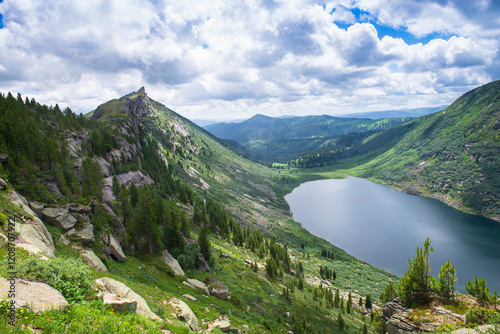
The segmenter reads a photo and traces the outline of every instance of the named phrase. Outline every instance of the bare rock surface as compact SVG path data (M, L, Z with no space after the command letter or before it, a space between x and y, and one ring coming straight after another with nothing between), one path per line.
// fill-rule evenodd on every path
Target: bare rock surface
M100 287L103 291L104 295L107 293L112 294L116 294L122 298L126 298L136 302L137 303L136 312L137 313L149 318L156 320L160 318L151 311L145 300L139 295L133 291L126 285L113 279L105 277L94 280Z
M154 182L149 176L144 174L140 171L130 171L126 173L117 174L116 176L118 180L119 184L122 184L128 187L133 183L137 186L140 186L154 184ZM109 176L104 179L103 200L104 202L108 203L109 200L113 200L116 198L112 192L112 184L113 176Z
M223 300L227 300L229 296L229 292L228 287L223 284L223 283L219 281L211 278L209 282L207 282L210 295L211 295Z
M113 234L110 234L109 238L108 235L104 235L103 234L102 239L104 243L107 247L104 253L115 260L119 262L123 262L127 259L123 251L119 242L114 236Z
M70 229L66 234L66 235L71 236L77 239L77 241L84 243L90 243L90 242L95 240L95 237L93 231L93 225L89 222L85 222L82 228L81 228L77 230L74 228Z
M128 298L123 298L116 294L112 294L106 293L103 297L103 304L108 305L113 308L113 310L119 313L122 313L127 311L131 312L136 313L137 307L137 302L132 300Z
M19 206L31 217L26 217L29 219L17 220L14 223L16 230L19 234L15 242L17 244L29 244L37 248L47 256L50 257L54 257L54 253L56 249L51 235L46 228L42 221L38 217L36 213L30 208L25 198L13 191L8 198L14 205Z
M204 283L196 279L187 279L186 281L191 287L203 290L207 295L209 295L209 291L207 285Z
M71 215L68 209L60 208L54 208L48 207L43 209L42 214L42 219L44 222L62 229L65 231L67 231L74 227L78 221L73 215Z
M198 331L199 327L198 326L198 319L194 313L188 305L182 301L176 298L172 298L171 300L170 298L169 304L175 309L177 317L184 320L193 331Z
M176 259L167 251L169 250L163 250L162 260L166 262L169 267L174 271L175 275L181 276L185 276L185 274L183 270Z
M52 309L56 309L68 306L68 303L59 291L44 283L38 282L34 282L22 279L15 279L15 289L16 293L15 302L15 307L29 307L36 312L41 312ZM13 281L10 281L6 278L0 276L0 296L7 295Z
M209 272L210 270L210 269L202 253L199 253L198 266L198 270L202 272Z
M80 254L84 260L88 263L88 265L94 268L99 271L108 272L107 268L98 256L94 253L92 249L84 249L80 251Z

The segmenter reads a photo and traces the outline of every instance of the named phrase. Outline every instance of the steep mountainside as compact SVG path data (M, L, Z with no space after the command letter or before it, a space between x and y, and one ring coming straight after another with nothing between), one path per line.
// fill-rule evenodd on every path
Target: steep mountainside
M443 111L419 118L399 127L393 128L365 139L364 143L359 149L360 155L359 162L371 160L357 169L365 176L379 179L410 193L433 197L463 210L483 215L500 221L500 81L496 81L473 90L465 94Z
M402 124L410 120L410 118L394 118L379 120L334 117L325 115L317 116L291 117L282 117L274 118L258 114L242 123L219 123L203 127L220 138L236 142L242 146L241 150L254 158L267 161L272 160L277 161L286 160L289 156L316 149L327 142L333 137L351 133L355 133L371 131L378 131Z
M144 88L103 104L86 117L55 107L41 105L34 100L0 94L0 294L0 332L30 332L151 333L209 331L217 327L245 333L335 333L339 332L358 333L365 327L374 330L365 320L371 309L370 300L376 303L386 284L397 280L394 276L360 261L322 239L312 236L293 220L283 197L284 185L293 185L296 181L273 170L245 159L212 135L147 96ZM20 285L14 327L8 323L9 301L6 289L9 275L15 275ZM96 297L95 288L102 291Z

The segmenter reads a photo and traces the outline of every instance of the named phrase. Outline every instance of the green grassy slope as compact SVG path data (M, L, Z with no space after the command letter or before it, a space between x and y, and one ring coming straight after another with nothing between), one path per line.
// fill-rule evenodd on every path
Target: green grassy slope
M363 176L377 179L411 193L434 197L463 210L500 220L500 214L500 139L500 81L496 81L468 92L443 111L421 117L399 127L390 129L366 139L360 150L360 156L356 159L363 164L353 171Z

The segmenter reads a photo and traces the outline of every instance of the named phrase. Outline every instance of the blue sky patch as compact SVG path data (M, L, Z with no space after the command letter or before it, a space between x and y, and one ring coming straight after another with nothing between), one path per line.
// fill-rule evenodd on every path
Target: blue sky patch
M382 25L378 23L375 19L373 15L368 12L361 10L358 8L354 8L350 10L354 15L357 23L369 23L373 25L377 31L379 39L381 39L386 36L403 39L406 44L411 45L421 43L426 44L432 40L439 38L447 40L453 35L447 35L438 33L434 33L427 35L423 37L417 37L412 34L402 27L400 28L395 28ZM340 22L334 22L338 27L347 30L353 24L349 24Z
M3 22L3 16L0 12L0 29L2 29L4 27ZM0 2L1 4L1 0Z

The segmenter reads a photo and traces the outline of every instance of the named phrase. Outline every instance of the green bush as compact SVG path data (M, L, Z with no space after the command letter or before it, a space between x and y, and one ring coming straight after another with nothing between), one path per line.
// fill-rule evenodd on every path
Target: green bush
M92 271L82 262L76 259L58 258L53 258L43 261L35 257L32 257L23 262L19 267L18 274L21 277L25 277L34 280L40 280L45 282L61 292L69 303L74 303L83 301L94 296Z
M496 310L481 308L473 309L468 311L466 319L467 319L467 327L474 327L478 325L489 324L500 324L500 313Z

